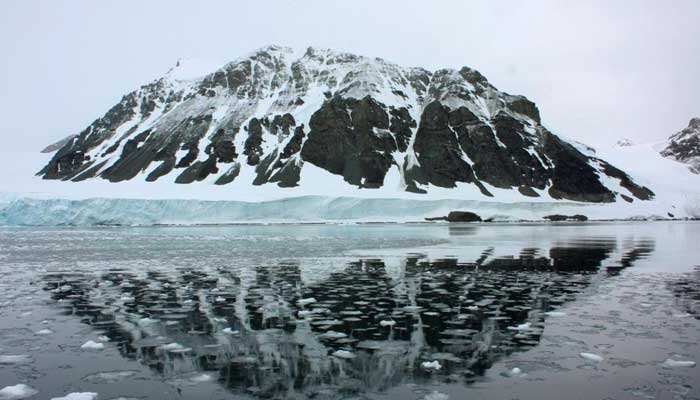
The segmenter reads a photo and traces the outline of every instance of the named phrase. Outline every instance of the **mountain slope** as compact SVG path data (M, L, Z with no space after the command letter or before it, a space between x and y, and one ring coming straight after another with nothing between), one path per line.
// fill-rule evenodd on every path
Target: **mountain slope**
M45 179L80 181L99 178L114 182L135 180L166 181L182 184L203 181L238 190L255 190L256 186L273 185L294 196L297 188L316 184L328 188L330 196L335 185L353 186L364 191L378 189L426 194L456 188L455 197L501 200L505 192L523 200L538 198L592 202L650 200L655 196L651 190L634 182L626 173L597 157L592 149L556 136L543 126L536 105L523 96L513 96L495 89L480 73L468 67L430 71L419 68L404 68L384 60L313 48L299 54L288 48L272 46L254 52L197 78L180 63L165 76L130 93L104 115L59 149L38 174Z
M700 174L700 118L694 118L690 120L688 127L671 136L661 151L662 155L669 158L689 165L689 169L696 174Z

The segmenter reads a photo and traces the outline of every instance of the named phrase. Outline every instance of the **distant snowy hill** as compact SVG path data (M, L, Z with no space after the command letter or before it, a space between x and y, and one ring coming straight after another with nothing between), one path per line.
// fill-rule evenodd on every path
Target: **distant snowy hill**
M669 158L689 165L689 169L696 174L700 174L700 118L694 118L690 120L688 127L671 136L661 151L662 155Z
M508 202L567 201L598 203L652 201L656 194L619 168L600 157L593 149L564 139L545 129L537 106L526 98L499 91L479 72L468 67L430 71L420 68L407 68L382 60L313 47L300 52L272 45L220 66L183 60L161 78L125 95L121 101L79 134L62 145L38 174L44 179L76 182L92 180L189 184L204 182L239 200L246 192L273 193L269 198L324 194L330 196L401 196L408 192L424 199L447 198Z
M633 144L635 143L631 140L627 138L620 138L615 144L616 147L627 147L635 145Z

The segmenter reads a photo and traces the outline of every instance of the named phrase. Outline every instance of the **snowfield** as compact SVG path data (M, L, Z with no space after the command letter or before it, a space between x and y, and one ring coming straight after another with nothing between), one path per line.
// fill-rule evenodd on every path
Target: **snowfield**
M0 225L113 225L194 224L322 222L415 222L427 217L443 216L454 210L467 210L497 221L540 220L550 214L582 214L593 220L691 218L700 218L700 176L689 171L686 165L663 157L657 151L658 144L641 144L629 146L598 149L596 154L629 174L639 183L652 189L656 195L654 200L610 203L589 203L555 200L543 192L541 197L524 200L517 192L489 187L496 195L495 199L484 196L472 185L461 185L454 189L432 188L428 194L409 193L390 183L391 176L387 176L387 185L378 189L359 189L318 168L304 170L311 175L302 179L300 187L282 188L275 185L254 186L242 179L221 187L207 181L182 185L164 181L148 182L137 180L115 183L97 179L75 182L44 180L33 176L17 185L6 177L0 184ZM35 154L17 162L24 176L47 158L47 154Z

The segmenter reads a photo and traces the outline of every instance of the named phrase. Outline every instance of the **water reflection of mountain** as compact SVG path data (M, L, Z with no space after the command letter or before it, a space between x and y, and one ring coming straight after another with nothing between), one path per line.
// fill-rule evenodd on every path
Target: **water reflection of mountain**
M155 271L108 270L101 274L55 273L46 276L46 288L65 310L106 335L118 346L123 356L140 361L169 378L195 371L211 371L223 385L235 392L247 392L263 397L283 397L295 394L310 396L322 393L356 393L383 390L400 383L434 379L470 383L504 355L537 345L544 328L547 313L572 300L596 279L605 279L601 267L614 274L653 251L653 243L644 241L628 244L623 251L612 238L556 246L549 249L526 248L511 257L496 256L493 248L487 248L474 262L461 262L455 259L432 260L413 254L397 263L379 259L363 259L335 268L326 278L308 284L302 280L303 264L294 263L234 269ZM441 366L439 370L425 368L423 362Z
M678 307L690 316L700 321L700 266L697 266L694 272L686 274L682 277L671 281L668 285L671 291L676 296L676 303Z

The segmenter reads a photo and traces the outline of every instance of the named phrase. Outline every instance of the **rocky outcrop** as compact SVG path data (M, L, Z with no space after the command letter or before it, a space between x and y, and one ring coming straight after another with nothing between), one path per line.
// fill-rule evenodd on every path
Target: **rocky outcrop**
M688 127L671 136L666 145L661 151L661 155L683 163L688 164L690 170L696 174L700 174L700 118L694 118L690 120Z
M151 182L166 178L182 184L204 181L224 186L245 179L248 186L275 185L286 188L303 185L304 168L319 168L360 189L385 188L390 173L399 178L391 181L396 190L424 193L447 188L470 193L484 199L493 199L500 190L511 190L525 199L539 197L588 202L650 200L654 192L635 183L631 176L595 156L590 149L561 139L543 127L538 107L529 99L499 91L479 72L468 67L430 71L420 68L404 68L386 61L311 47L298 59L292 50L271 45L194 79L178 79L177 66L164 77L124 96L120 102L78 135L65 142L38 174L45 179L71 180L104 179L115 182L139 179Z
M572 215L568 215L554 214L552 215L548 215L543 217L543 219L548 220L553 222L570 221L574 221L583 222L588 220L588 217L584 215L578 214Z
M389 117L383 106L368 96L359 100L336 97L325 103L311 118L309 125L310 130L306 141L301 150L302 159L334 174L341 175L346 182L360 187L373 188L382 187L385 176L393 161L391 154L398 149L398 144L389 130Z
M482 218L478 215L472 212L466 211L451 211L447 216L439 217L428 217L424 219L427 221L444 221L456 223L463 222L481 222Z

